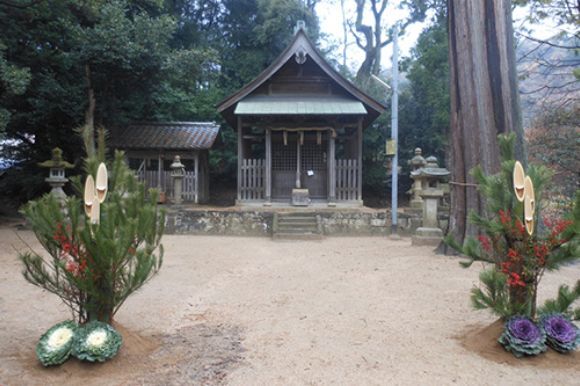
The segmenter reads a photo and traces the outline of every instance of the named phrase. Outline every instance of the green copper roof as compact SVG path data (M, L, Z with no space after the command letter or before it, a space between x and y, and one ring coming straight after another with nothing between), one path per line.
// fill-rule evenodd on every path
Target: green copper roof
M245 98L238 103L233 114L240 115L365 115L367 112L364 106L360 101L336 96L297 96L262 95L258 96L250 96Z

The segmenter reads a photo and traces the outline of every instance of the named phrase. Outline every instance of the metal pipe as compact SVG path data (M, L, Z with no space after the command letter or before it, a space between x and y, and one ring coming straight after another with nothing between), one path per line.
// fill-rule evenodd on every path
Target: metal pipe
M398 62L398 28L396 24L393 31L393 44L392 67L392 108L391 136L395 146L395 153L392 160L392 185L391 189L392 217L391 234L397 234L398 228L397 230L398 217L397 211L398 205L398 79L399 75Z

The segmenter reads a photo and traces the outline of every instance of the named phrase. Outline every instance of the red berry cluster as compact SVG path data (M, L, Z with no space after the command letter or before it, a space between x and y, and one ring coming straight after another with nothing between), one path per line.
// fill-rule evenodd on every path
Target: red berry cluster
M66 271L77 277L82 274L84 274L87 268L87 260L79 244L73 238L68 236L71 232L70 224L63 228L62 224L58 222L53 238L59 244L59 259L64 263L64 267Z

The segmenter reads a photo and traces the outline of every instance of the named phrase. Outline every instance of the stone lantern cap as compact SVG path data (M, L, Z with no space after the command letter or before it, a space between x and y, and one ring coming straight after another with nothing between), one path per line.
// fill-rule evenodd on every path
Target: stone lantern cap
M411 171L411 178L435 178L440 179L446 177L450 175L450 171L445 168L439 167L437 158L433 156L430 156L425 159L426 165L415 170Z
M450 171L445 168L442 168L424 167L411 172L411 176L412 178L431 177L435 177L439 178L442 177L446 177L450 175Z
M415 156L409 161L409 164L415 169L426 166L426 161L424 157L422 155L422 149L418 147L417 147L414 152L415 152Z
M69 169L74 168L74 165L64 160L62 156L62 150L57 147L52 150L52 159L42 162L37 165L44 168L59 169Z
M426 163L425 167L430 168L437 168L439 167L437 158L434 156L430 156L425 159Z
M176 155L170 167L172 169L171 174L174 177L181 177L185 175L185 165L182 164L179 155Z

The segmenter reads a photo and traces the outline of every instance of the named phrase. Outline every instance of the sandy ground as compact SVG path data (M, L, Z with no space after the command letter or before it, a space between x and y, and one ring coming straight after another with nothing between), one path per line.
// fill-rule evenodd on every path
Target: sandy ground
M560 365L553 366L554 361L515 360L492 343L480 351L469 342L496 320L487 313L472 311L469 304L469 289L477 282L478 266L463 270L456 258L434 255L429 248L411 247L409 239L394 241L383 238L329 238L322 241L276 242L263 238L168 236L164 238L166 257L161 273L129 300L115 318L125 338L125 344L117 358L102 365L82 364L73 359L59 368L43 369L35 359L34 348L39 336L54 323L68 318L67 310L56 297L29 284L22 278L15 251L27 248L15 233L35 249L40 249L31 233L0 227L0 385L55 384L113 385L164 384L299 385L449 385L578 385L580 381L580 355L561 357ZM540 298L552 297L561 282L571 284L580 277L580 266L576 265L545 277Z

